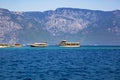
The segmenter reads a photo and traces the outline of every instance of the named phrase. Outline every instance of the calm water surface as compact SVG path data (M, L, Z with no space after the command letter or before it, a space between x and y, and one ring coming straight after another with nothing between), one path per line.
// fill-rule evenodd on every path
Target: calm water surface
M20 48L1 48L0 51L0 80L120 80L120 47L90 47L70 48L63 48L57 47L53 46L55 47L37 48L26 47Z

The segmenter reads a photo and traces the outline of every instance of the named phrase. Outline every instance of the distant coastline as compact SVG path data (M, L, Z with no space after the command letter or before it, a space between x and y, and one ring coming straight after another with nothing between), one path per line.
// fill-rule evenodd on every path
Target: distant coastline
M19 43L25 44L30 43L45 41L49 43L50 44L55 44L59 42L61 41L59 40L68 40L73 42L76 41L80 42L83 45L120 45L120 22L119 17L120 19L119 13L120 15L120 10L108 11L90 10L86 9L70 8L58 8L55 10L50 10L42 12L28 12L12 11L8 11L10 10L0 8L0 22L1 20L0 28L1 32L0 33L0 43L2 43L13 44L14 42Z

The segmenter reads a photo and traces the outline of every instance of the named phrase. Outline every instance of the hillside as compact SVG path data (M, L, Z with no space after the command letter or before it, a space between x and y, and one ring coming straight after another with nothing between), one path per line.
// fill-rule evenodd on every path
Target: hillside
M0 9L0 43L20 43L27 44L37 42L46 41L50 44L56 44L60 42L62 40L74 41L78 41L83 45L96 45L94 44L103 45L120 45L120 10L110 11L89 10L85 9L67 8L57 8L59 9L40 12L20 12L10 11L6 9Z

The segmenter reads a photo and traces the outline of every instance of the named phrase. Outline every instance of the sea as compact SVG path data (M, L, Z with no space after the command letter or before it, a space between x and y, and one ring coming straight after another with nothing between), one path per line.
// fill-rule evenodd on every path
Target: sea
M0 48L0 80L120 80L120 47L118 46L86 46L75 48L67 48L55 46L47 46L49 47L39 48L32 47L8 48Z

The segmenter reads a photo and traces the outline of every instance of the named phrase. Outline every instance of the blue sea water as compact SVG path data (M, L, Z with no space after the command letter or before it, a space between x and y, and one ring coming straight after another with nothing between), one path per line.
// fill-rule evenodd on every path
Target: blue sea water
M52 47L40 48L25 47L19 48L1 48L0 51L0 80L120 80L120 47L89 47L69 48L65 48L53 46Z

